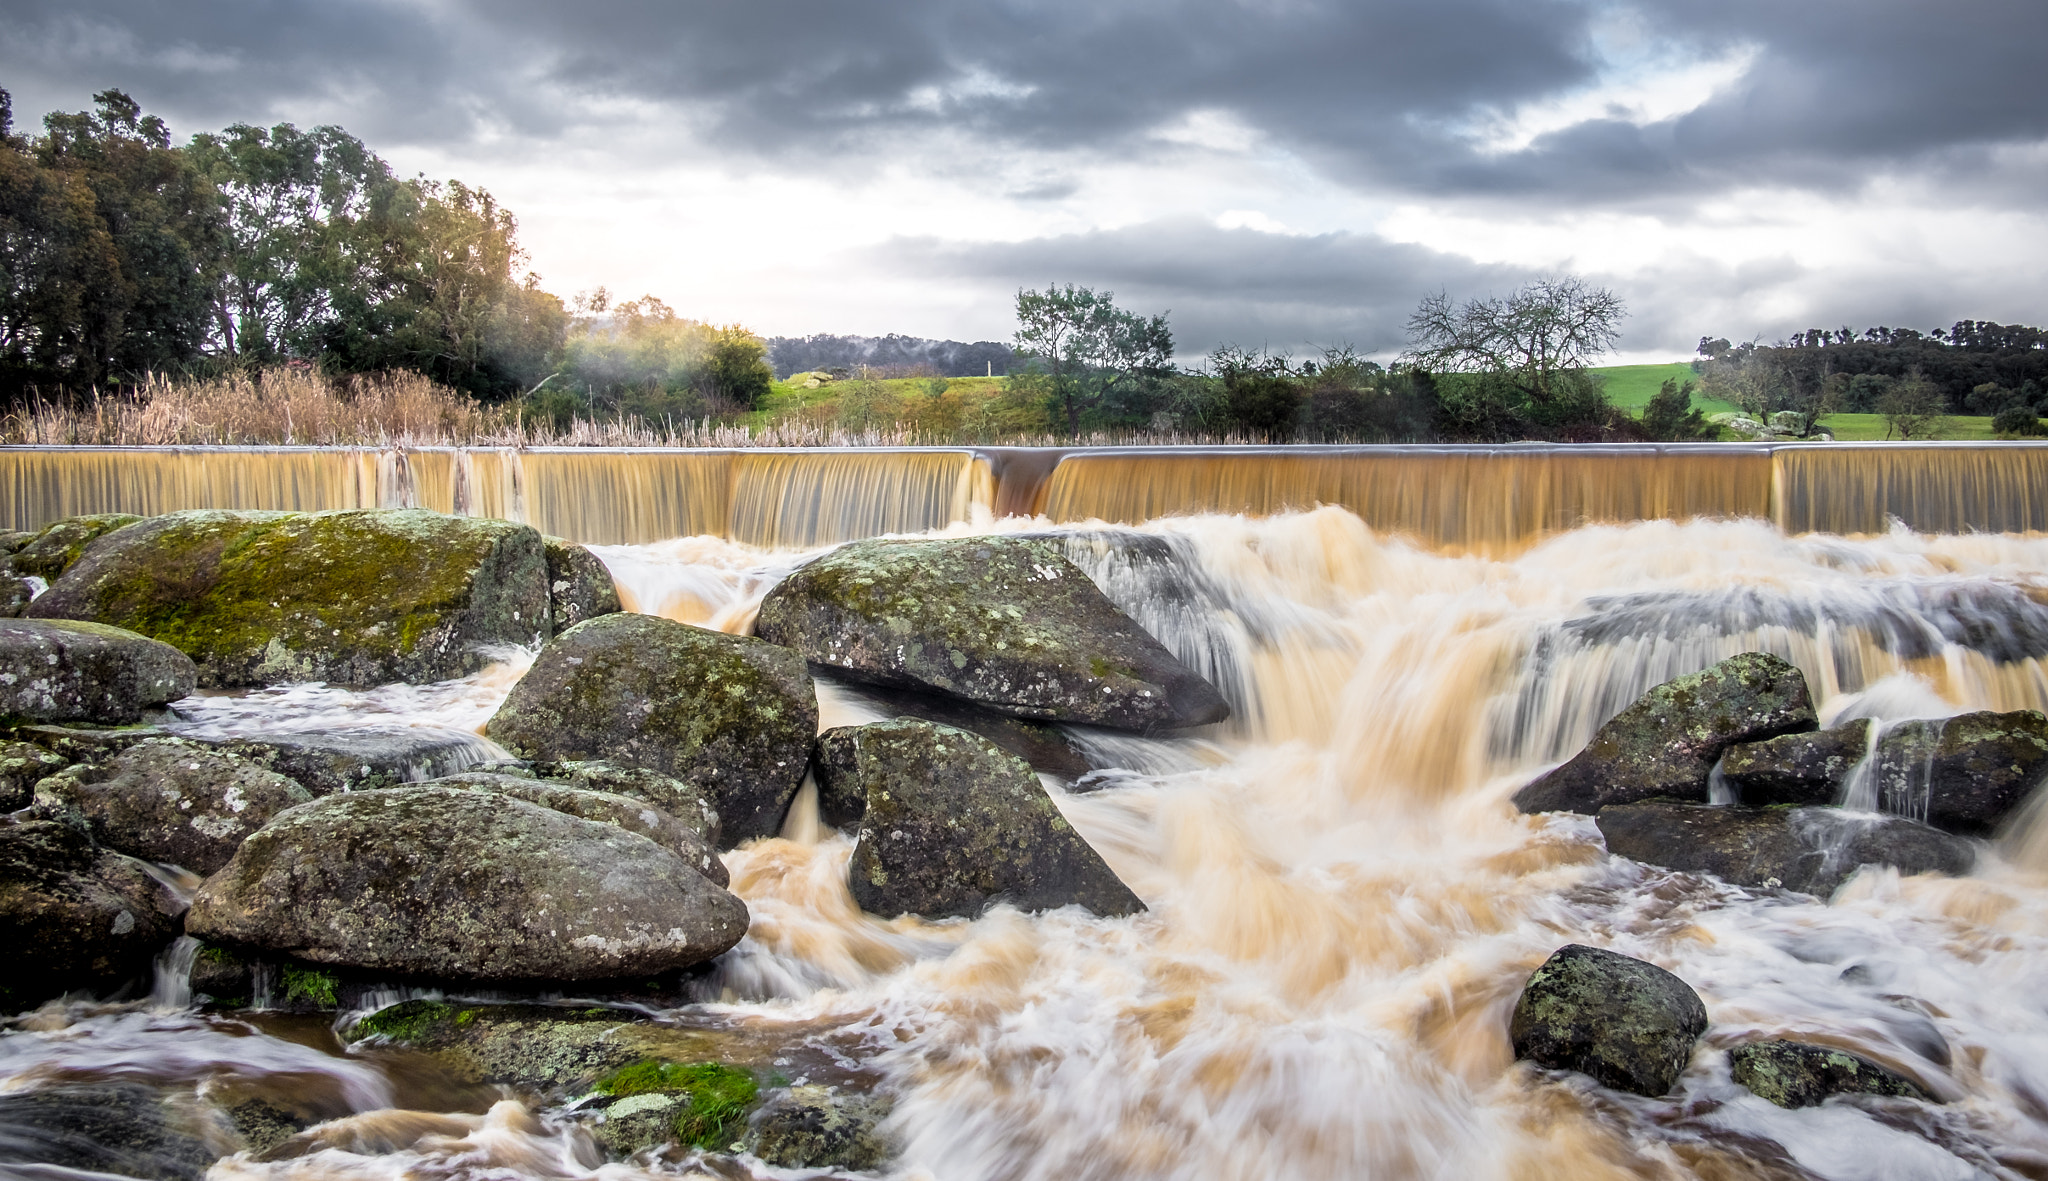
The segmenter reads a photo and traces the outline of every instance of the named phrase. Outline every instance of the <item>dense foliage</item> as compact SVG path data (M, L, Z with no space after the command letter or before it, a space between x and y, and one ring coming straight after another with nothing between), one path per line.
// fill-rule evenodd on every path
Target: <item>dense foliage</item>
M769 359L779 379L798 373L820 371L846 377L863 369L890 377L927 373L940 377L1007 376L1016 355L1009 344L991 341L967 342L921 338L891 333L880 337L822 334L799 337L770 337L766 342Z

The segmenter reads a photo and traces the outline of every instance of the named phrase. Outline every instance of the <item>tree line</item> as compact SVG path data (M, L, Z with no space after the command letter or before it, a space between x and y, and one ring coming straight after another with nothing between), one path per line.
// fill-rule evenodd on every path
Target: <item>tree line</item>
M800 337L768 337L768 357L778 379L804 372L820 372L843 377L865 368L891 377L932 375L945 378L1007 375L1015 358L1011 345L994 341L967 342L929 339L892 333L881 337L849 335L817 334Z

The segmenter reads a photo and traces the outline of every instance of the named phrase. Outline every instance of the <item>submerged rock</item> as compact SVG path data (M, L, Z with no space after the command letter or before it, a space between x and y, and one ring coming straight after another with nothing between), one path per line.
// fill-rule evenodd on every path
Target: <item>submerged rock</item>
M351 510L315 513L231 512L204 510L154 517L98 539L26 612L32 618L93 620L125 627L176 646L197 661L202 685L227 687L313 679L352 686L435 681L473 673L491 661L490 646L534 643L550 634L547 568L540 534L525 525L416 510Z
M1515 806L1523 812L1574 811L1593 814L1605 806L1658 798L1707 801L1711 769L1729 746L1815 729L1817 721L1804 677L1796 667L1773 655L1751 651L1651 689L1598 729L1589 745L1570 760L1527 785L1514 795Z
M800 567L765 596L755 628L762 638L797 649L807 660L857 679L954 696L1021 718L1088 723L1147 733L1216 722L1230 716L1225 698L1114 605L1077 566L1051 545L1012 536L934 541L856 541Z
M43 722L76 721L110 724L138 722L148 710L191 694L198 675L192 661L172 646L123 629L96 623L52 620L0 619L0 716Z
M1842 1050L1782 1040L1775 1040L1739 1045L1730 1050L1732 1080L1779 1107L1794 1108L1815 1106L1832 1094L1860 1094L1901 1097L1933 1102L1932 1096L1915 1083L1885 1067Z
M1879 805L1884 811L1924 820L1942 829L1987 836L2048 777L2048 717L2035 710L2021 710L2008 713L1975 712L1944 719L1902 721L1886 726L1880 738L1873 772Z
M1837 803L1847 775L1870 754L1870 719L1859 719L1825 731L1786 735L1756 743L1738 744L1727 749L1720 763L1721 774L1742 803L1753 806L1792 805L1823 805Z
M875 1170L892 1155L881 1125L893 1106L887 1096L849 1092L814 1084L791 1087L771 1099L752 1117L746 1143L753 1155L778 1168Z
M1560 948L1531 975L1514 1008L1509 1031L1516 1056L1555 1069L1578 1071L1611 1088L1656 1098L1669 1093L1687 1064L1695 1043L1709 1025L1705 1008L1697 994L1680 978L1647 962L1597 948L1573 944Z
M1826 897L1864 865L1887 866L1906 874L1937 872L1959 876L1971 871L1976 852L1968 841L1908 819L1822 807L1761 809L1668 803L1645 803L1604 808L1596 819L1611 854L1666 868L1711 874L1736 885L1791 890Z
M0 1174L23 1177L89 1177L109 1174L158 1181L200 1181L218 1155L200 1134L191 1112L176 1112L161 1090L129 1081L55 1086L0 1094L0 1165L41 1166L28 1173L0 1168Z
M420 782L461 771L480 761L491 748L472 734L419 729L387 730L345 728L269 734L261 738L236 738L210 743L222 750L250 760L296 781L316 796L348 791L385 788Z
M644 615L620 613L579 624L547 645L486 726L487 735L520 757L556 761L599 760L686 779L712 797L727 844L778 833L786 810L803 778L817 724L816 695L802 658L776 645Z
M574 981L655 975L709 959L735 944L748 927L746 907L670 851L641 835L514 799L459 788L408 787L326 797L284 812L244 843L231 861L200 888L187 921L188 931L205 939L281 953L301 960L437 979Z
M610 824L646 837L685 861L720 887L729 885L728 872L712 848L694 828L651 804L630 797L507 774L473 771L432 780L421 786L450 787L489 792L518 799L583 819Z
M129 983L149 970L153 957L176 936L183 903L138 860L94 847L82 828L46 819L0 819L0 944L9 952L0 965L0 1011L16 1012L73 989L105 992Z
M62 575L82 554L88 545L106 534L145 519L129 514L97 514L66 518L50 524L12 551L8 564L15 573L53 580Z
M623 610L615 584L603 562L583 546L552 536L544 538L552 628L557 634L581 622Z
M1068 823L1029 767L986 740L965 732L911 718L854 727L840 739L850 748L841 768L833 771L836 792L860 791L866 801L849 867L849 889L863 909L886 917L910 912L929 917L976 916L992 903L1004 902L1029 911L1077 904L1105 917L1133 914L1146 907Z
M278 813L314 798L301 785L247 760L176 738L159 738L138 743L100 763L76 765L44 781L39 789L83 815L100 845L145 860L170 863L204 875L224 867L241 843Z

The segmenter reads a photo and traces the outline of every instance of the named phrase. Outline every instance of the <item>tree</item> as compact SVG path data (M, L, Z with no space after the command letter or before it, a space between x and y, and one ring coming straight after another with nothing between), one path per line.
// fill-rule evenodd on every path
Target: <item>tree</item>
M1626 310L1623 301L1607 289L1590 287L1577 277L1545 278L1521 287L1505 298L1489 297L1454 306L1444 292L1425 298L1408 321L1409 347L1403 359L1416 367L1436 373L1488 373L1502 376L1528 403L1539 406L1575 397L1583 387L1574 378L1583 374L1591 361L1611 350Z
M1270 442L1284 442L1294 435L1303 398L1301 386L1287 358L1264 350L1252 351L1224 344L1211 353L1210 364L1222 382L1225 406L1234 426Z
M1691 396L1696 385L1690 379L1682 383L1667 378L1645 406L1641 420L1644 431L1652 440L1677 442L1711 440L1719 436L1719 428L1705 420L1703 410L1691 407Z
M1886 418L1888 439L1895 433L1902 440L1939 438L1946 433L1951 425L1946 415L1946 401L1940 389L1916 369L1909 372L1905 378L1895 383L1879 402L1879 412Z
M1038 362L1045 385L1045 394L1069 437L1078 435L1083 413L1097 408L1116 395L1172 372L1173 341L1164 313L1148 319L1115 306L1113 293L1068 285L1063 289L1050 285L1044 292L1019 290L1016 301L1018 324L1014 343L1019 357Z

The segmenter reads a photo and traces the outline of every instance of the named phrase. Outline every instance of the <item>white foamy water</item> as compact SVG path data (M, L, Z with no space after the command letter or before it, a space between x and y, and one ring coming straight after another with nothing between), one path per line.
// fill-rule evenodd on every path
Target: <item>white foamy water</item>
M1002 1181L1147 1178L1456 1179L2048 1177L2048 841L2021 831L1961 881L1866 871L1829 900L1748 890L1607 858L1590 819L1518 816L1507 798L1647 687L1747 649L1772 650L1804 669L1825 719L1917 717L2048 705L2048 539L1982 535L1789 538L1756 521L1585 527L1497 559L1445 555L1372 535L1354 515L1328 509L1271 519L1190 518L1112 532L1064 526L1055 537L1126 609L1225 690L1239 716L1207 733L1166 741L1084 735L1081 745L1111 767L1058 805L1151 909L1128 919L997 909L970 923L861 915L843 885L850 843L807 824L725 855L754 926L715 969L733 1020L856 1030L896 1095L902 1177ZM1513 1063L1506 1021L1528 971L1566 942L1592 943L1660 963L1699 990L1713 1023L1674 1095L1645 1100ZM268 1164L236 1157L214 1167L218 1178L456 1178L676 1176L711 1164L601 1165L578 1133L513 1103L470 1114L377 1111L361 1089L357 1115L317 1131L313 1152ZM761 595L798 557L702 538L599 551L639 609L744 632ZM1728 1045L1775 1034L1850 1048L1914 1078L1946 1104L1844 1098L1796 1112L1770 1106L1729 1081ZM301 687L207 704L213 718L394 716L473 732L516 675L517 665L451 685L350 695ZM0 1040L0 1086L32 1085L73 1036L96 1070L160 1052L148 1024L180 1017L74 1014ZM274 1038L241 1034L246 1062L207 1039L190 1053L229 1070L315 1069L263 1061ZM825 725L864 720L865 704L827 689ZM714 1171L784 1176L742 1159ZM6 1047L27 1036L36 1052L10 1059Z

